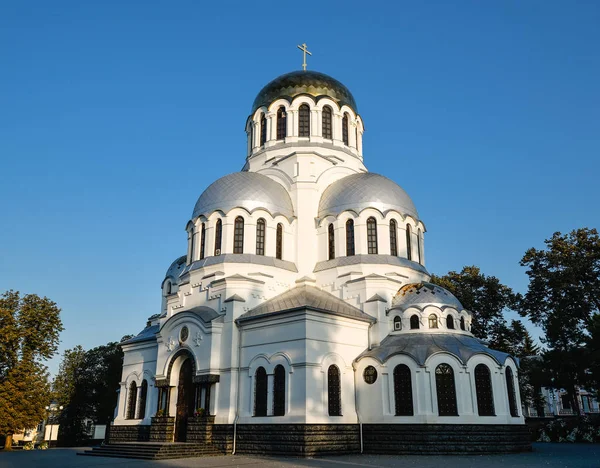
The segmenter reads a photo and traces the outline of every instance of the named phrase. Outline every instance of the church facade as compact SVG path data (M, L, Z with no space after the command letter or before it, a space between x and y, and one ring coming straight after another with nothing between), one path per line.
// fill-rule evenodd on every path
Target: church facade
M187 226L187 252L171 264L162 283L162 312L150 317L142 333L122 344L124 352L123 372L116 416L110 430L109 441L182 441L212 444L223 452L304 454L373 452L385 453L528 450L529 442L520 403L517 360L504 353L491 350L470 333L471 315L449 291L430 283L425 263L425 225L409 195L387 177L369 172L363 160L363 122L352 94L341 82L319 72L299 71L277 77L258 93L246 122L247 154L242 170L216 180L198 197Z

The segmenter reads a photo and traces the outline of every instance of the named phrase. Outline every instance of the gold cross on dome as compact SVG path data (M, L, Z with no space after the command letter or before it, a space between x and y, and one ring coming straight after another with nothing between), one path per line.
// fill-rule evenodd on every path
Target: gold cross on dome
M311 56L312 56L312 53L308 51L307 46L304 42L302 45L303 46L297 45L297 46L299 49L303 51L303 62L302 66L304 71L306 71L307 64L306 61L306 56L307 54Z

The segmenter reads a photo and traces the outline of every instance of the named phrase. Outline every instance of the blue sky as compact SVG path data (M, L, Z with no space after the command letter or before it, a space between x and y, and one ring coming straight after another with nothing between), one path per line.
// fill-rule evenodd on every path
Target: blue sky
M214 179L242 168L245 155L244 124L259 88L277 76L301 67L301 53L295 46L305 41L313 53L308 68L332 75L351 88L366 126L364 153L368 169L391 177L411 195L427 227L426 258L429 271L440 274L473 263L518 291L525 291L528 281L519 261L527 247L540 247L553 232L600 224L597 183L600 166L600 3L591 1L411 2L271 2L121 1L93 2L3 2L0 6L0 291L11 289L46 295L61 305L64 324L61 351L81 343L87 349L141 330L147 317L160 310L160 282L171 261L185 252L185 227L197 198Z

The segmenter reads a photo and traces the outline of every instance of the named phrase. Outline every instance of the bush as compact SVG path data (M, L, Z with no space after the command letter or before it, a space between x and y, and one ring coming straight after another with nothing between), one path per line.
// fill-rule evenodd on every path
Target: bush
M24 444L23 449L24 450L34 450L34 446L33 442L28 442Z
M547 424L540 430L536 439L539 442L576 442L589 443L600 442L600 425L598 420L592 421L588 416L576 419L572 419L568 421L564 419L554 419Z
M49 446L47 441L43 441L38 445L38 449L43 450L49 449L48 448Z

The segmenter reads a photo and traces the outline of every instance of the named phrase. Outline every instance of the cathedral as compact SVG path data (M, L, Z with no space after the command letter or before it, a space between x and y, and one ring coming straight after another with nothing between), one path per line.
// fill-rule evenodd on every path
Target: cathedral
M471 315L451 292L431 283L425 260L426 227L409 195L391 179L368 171L363 156L364 123L351 91L338 80L319 72L301 70L277 77L258 92L246 121L247 149L242 171L225 175L208 186L191 207L183 255L172 262L162 282L162 306L138 335L122 343L124 359L116 416L110 428L109 442L191 442L209 445L223 453L312 455L346 453L389 453L513 452L531 449L521 408L517 359L490 348L471 334Z

